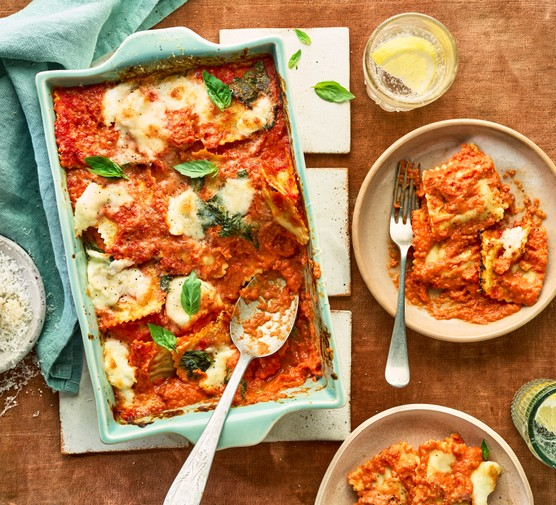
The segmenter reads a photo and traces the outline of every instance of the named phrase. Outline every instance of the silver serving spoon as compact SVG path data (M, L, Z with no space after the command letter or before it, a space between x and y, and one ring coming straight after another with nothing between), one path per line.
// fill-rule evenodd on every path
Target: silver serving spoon
M198 505L201 501L219 439L236 391L247 368L252 359L270 355L278 351L287 340L295 322L299 300L297 293L284 299L286 282L282 277L271 281L252 280L248 287L258 290L261 296L252 302L240 298L235 306L230 325L230 336L240 353L240 357L221 398L202 434L171 486L164 501L164 505ZM273 296L280 297L280 302Z

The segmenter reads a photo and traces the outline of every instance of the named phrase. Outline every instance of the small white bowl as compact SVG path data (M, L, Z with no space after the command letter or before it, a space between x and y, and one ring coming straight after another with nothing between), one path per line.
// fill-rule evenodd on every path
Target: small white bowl
M485 441L489 449L489 459L501 465L502 471L495 490L489 497L489 503L504 505L533 505L534 501L531 489L524 471L514 452L498 433L474 417L457 410L437 405L421 404L411 404L392 408L370 418L353 431L340 447L330 464L321 483L314 505L353 505L357 500L357 495L348 483L347 474L387 447L401 441L406 441L415 448L429 440L441 440L455 433L460 433L467 445L478 446Z
M46 311L46 301L44 289L41 276L35 264L26 251L14 242L4 236L0 236L0 253L13 258L21 268L21 275L24 281L32 307L33 317L27 330L18 347L12 352L0 352L0 373L4 372L16 366L31 350L34 346L40 335L44 324Z

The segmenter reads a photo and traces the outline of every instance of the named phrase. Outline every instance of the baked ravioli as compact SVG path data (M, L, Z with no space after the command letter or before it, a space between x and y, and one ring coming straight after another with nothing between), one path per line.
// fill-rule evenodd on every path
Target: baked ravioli
M496 170L492 159L481 151L473 144L464 144L461 149L445 163L439 166L425 171L423 175L423 189L433 235L438 239L446 238L455 232L462 235L475 233L488 227L501 220L510 202L502 187L500 177Z
M545 216L539 208L539 202L527 197L517 180L515 185L523 200L518 211L510 185L503 183L490 157L471 144L466 144L444 164L423 172L422 179L417 182L417 196L421 204L412 214L413 239L406 282L406 296L411 303L424 308L436 319L459 319L478 324L484 324L501 319L535 303L541 293L548 260L548 243L547 234L542 222ZM394 256L393 266L398 265Z
M459 434L454 434L441 441L430 440L415 449L404 441L387 448L349 474L347 479L359 498L355 505L438 505L486 505L489 495L493 492L502 469L497 462L483 460L481 447L467 446Z
M208 409L216 404L239 357L229 335L230 316L241 289L255 276L280 276L286 280L285 291L300 295L300 307L292 336L277 354L251 362L234 402L237 406L283 398L286 391L322 377L321 329L317 327L308 271L319 272L308 256L309 231L291 146L281 83L271 55L260 55L233 62L205 65L179 58L164 68L130 70L117 81L86 86L62 87L53 90L56 140L74 214L75 236L82 240L87 260L87 290L98 321L106 375L115 395L114 417L121 423L143 424L154 418L179 414L187 409ZM229 103L222 103L214 98L214 89L228 93Z
M536 302L542 289L548 260L548 240L546 231L543 227L525 224L512 227L487 230L481 233L481 269L480 278L481 288L486 295L496 300L517 303L530 306Z

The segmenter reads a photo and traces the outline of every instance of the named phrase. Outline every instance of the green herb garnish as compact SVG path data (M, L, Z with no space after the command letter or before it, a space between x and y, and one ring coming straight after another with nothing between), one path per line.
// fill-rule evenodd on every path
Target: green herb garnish
M233 79L229 86L234 97L249 108L251 105L261 94L268 93L270 83L270 79L267 74L264 65L263 61L257 61L252 68L245 72L242 77L237 77Z
M210 355L206 352L198 350L194 350L190 351L186 351L180 360L180 365L187 370L189 378L198 370L205 372L209 368L212 363L212 359Z
M155 343L167 350L172 352L176 352L177 350L176 344L177 340L174 334L168 330L162 327L149 323L148 324L151 336Z
M488 460L489 456L489 449L484 439L483 440L481 444L482 457L484 461Z
M220 226L219 236L226 237L239 236L254 243L257 247L257 243L255 239L253 227L247 223L241 214L235 214L231 215L223 206L219 197L216 195L206 203L198 212L204 231L212 226Z
M300 42L306 45L311 45L312 41L308 34L305 32L299 29L294 29L296 35Z
M173 168L183 175L193 178L201 178L207 175L215 176L218 172L218 168L215 164L208 160L192 160L174 166Z
M216 77L204 70L203 71L203 78L209 97L218 108L223 111L231 105L232 93L229 87Z
M313 87L318 96L322 99L329 102L340 103L351 100L355 98L355 96L345 88L335 81L323 81L318 83Z
M239 169L237 173L237 178L240 179L244 179L248 177L248 171L245 169Z
M181 297L181 303L183 308L188 315L191 316L195 314L199 311L201 302L201 282L193 270L185 280L182 286Z
M290 57L288 64L288 68L292 69L292 68L296 67L297 69L297 65L301 57L302 52L300 48L299 50Z
M168 292L170 287L170 283L172 278L170 275L165 274L160 277L160 281L159 282L161 290L165 292Z
M92 156L84 158L84 161L89 165L88 169L90 172L103 177L110 178L122 178L128 180L130 179L125 174L123 170L118 164L103 156Z

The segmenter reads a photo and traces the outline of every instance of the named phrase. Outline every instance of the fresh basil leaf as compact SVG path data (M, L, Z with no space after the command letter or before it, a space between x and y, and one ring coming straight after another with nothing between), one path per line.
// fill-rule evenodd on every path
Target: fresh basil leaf
M297 69L297 65L301 57L302 52L300 48L299 50L290 57L288 64L288 68L292 69L292 68L296 67Z
M108 158L101 156L92 156L84 158L84 161L89 165L88 170L93 173L107 178L122 178L128 180L130 179L125 175L123 170L119 165Z
M484 439L483 440L481 445L482 457L484 461L488 460L489 456L489 449Z
M209 97L218 108L223 111L231 105L232 93L229 87L225 84L222 81L205 70L203 70L203 78Z
M186 369L189 377L191 377L198 370L204 372L209 368L213 361L211 357L207 352L198 350L194 350L190 351L186 351L180 360L180 366Z
M183 308L188 315L191 316L195 314L199 311L201 302L201 282L193 270L183 283L181 295L181 303Z
M174 166L173 168L183 175L193 178L200 178L209 175L215 176L218 172L218 168L215 164L208 160L193 160L191 161L185 162Z
M306 45L311 45L312 42L311 39L307 33L299 29L294 29L295 33L297 36L300 42Z
M340 103L354 99L356 95L354 95L341 85L335 81L323 81L318 83L313 87L318 96L322 99L329 102Z
M177 352L176 344L177 340L174 334L168 330L162 327L149 323L148 324L151 336L155 342L155 343L169 351Z

